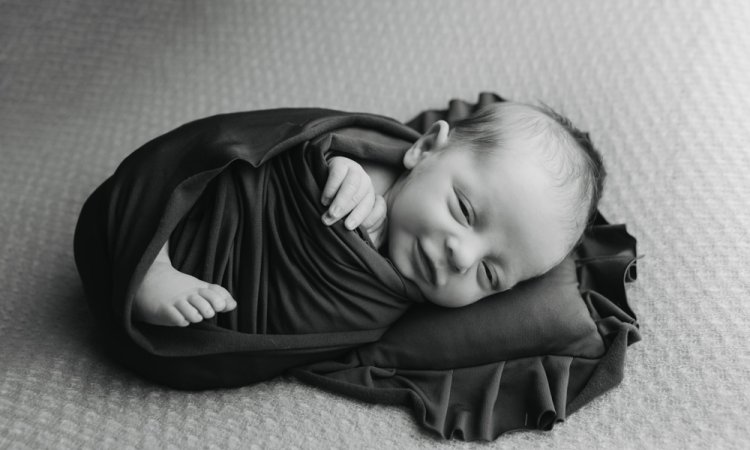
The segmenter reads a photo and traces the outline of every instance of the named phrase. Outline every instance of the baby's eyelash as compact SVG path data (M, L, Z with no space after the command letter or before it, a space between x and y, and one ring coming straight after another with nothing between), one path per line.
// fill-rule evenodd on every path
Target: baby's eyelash
M472 218L472 213L468 204L459 193L457 189L454 188L454 194L460 209L461 213L466 220L467 224L471 225L473 221Z
M460 208L462 213L466 218L468 220L470 217L468 209L463 201L459 198L458 200Z
M484 269L488 279L492 285L492 280L493 280L491 271L488 264L486 262L482 262L482 266Z
M502 285L500 280L494 271L490 268L490 264L482 260L481 266L483 267L491 288L493 290L501 290Z

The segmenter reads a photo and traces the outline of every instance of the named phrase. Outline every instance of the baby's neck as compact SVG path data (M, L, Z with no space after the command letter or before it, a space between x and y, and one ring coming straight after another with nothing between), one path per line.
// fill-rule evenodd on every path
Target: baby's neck
M391 194L399 189L397 188L403 181L404 168L365 160L356 160L362 166L372 181L376 196L380 195L384 197L386 205L386 220L387 222L391 207ZM378 250L382 255L387 257L388 242L388 233L386 231L383 239L378 248ZM386 221L386 229L388 225Z
M386 194L397 181L399 177L403 172L404 168L367 160L356 160L363 168L371 179L376 195L386 196Z

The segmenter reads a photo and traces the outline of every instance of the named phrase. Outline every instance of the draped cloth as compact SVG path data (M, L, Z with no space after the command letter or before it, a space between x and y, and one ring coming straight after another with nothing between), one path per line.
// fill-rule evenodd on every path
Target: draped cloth
M325 209L320 202L330 154L343 154L399 167L404 152L438 117L453 123L485 104L503 99L484 92L475 105L454 100L446 110L425 111L407 125L383 116L315 108L288 108L219 115L191 122L149 142L129 156L85 202L75 231L75 259L90 307L99 322L111 354L141 375L173 387L190 389L241 386L290 372L304 382L369 401L409 405L422 425L446 438L493 439L505 431L521 428L546 429L621 380L626 346L639 339L635 317L626 300L624 282L635 278L635 242L622 225L610 225L600 216L576 253L546 275L462 309L445 309L426 303L413 283L401 276L386 256L379 254L362 230L348 231L340 222L328 228L319 220ZM161 247L168 241L173 266L184 272L227 288L239 304L235 310L184 328L147 325L130 319L134 293Z
M99 186L83 206L75 236L75 257L90 305L111 336L113 352L138 372L176 387L197 388L219 385L241 385L268 378L305 363L332 357L363 343L375 341L421 295L415 285L402 277L387 259L382 257L361 232L350 232L340 223L327 227L322 224L321 187L327 178L326 156L331 146L345 148L360 128L367 144L356 147L364 158L374 149L390 155L401 154L419 134L392 119L368 114L356 114L320 109L278 109L216 116L192 122L147 143L124 160L112 176ZM130 320L133 296L151 263L168 238L173 266L204 281L224 285L238 302L236 310L186 328L152 326Z

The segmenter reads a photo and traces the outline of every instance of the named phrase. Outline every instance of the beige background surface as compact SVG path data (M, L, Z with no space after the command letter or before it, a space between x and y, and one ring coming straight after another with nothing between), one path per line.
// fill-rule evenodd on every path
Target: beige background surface
M14 0L0 3L0 448L78 448L465 448L471 444L439 441L418 428L406 409L356 402L283 378L240 389L190 393L163 389L108 363L91 345L93 327L72 259L72 235L82 201L129 152L153 137L190 120L215 113L283 106L316 106L386 114L405 121L424 108L444 108L451 97L474 101L479 91L493 91L517 101L544 101L590 132L603 153L611 174L601 209L612 222L625 222L639 241L639 280L628 289L644 340L631 348L624 383L549 432L512 433L483 448L742 448L750 439L746 410L750 372L749 350L750 172L750 2L670 1L293 1L219 2L137 1L125 2Z

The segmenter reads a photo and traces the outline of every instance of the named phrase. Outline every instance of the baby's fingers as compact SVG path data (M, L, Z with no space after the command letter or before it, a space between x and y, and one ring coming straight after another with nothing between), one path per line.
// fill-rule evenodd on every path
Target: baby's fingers
M375 203L375 197L372 189L367 189L364 197L354 208L345 221L345 225L347 229L352 230L358 227L369 214L372 210Z
M374 203L372 209L366 217L361 223L362 226L369 230L381 227L386 217L386 204L383 195L376 195L374 198Z
M356 206L357 206L371 188L371 183L365 183L366 180L358 174L349 171L328 210L323 216L323 220L326 225L331 225L348 214Z
M328 206L336 193L345 179L350 168L344 164L334 164L330 166L328 177L321 198L322 205Z

